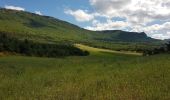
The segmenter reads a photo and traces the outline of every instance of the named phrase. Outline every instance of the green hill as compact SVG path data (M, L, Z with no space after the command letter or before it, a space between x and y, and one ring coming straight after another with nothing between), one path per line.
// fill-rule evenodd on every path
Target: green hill
M114 31L110 30L112 31L102 31L103 35L109 34L110 35L110 39L107 38L104 40L108 41L106 40L110 41L108 40L112 41L116 41L129 42L144 42L155 41L155 40L147 36L144 32L140 33L132 32L127 32L119 30L112 30Z
M43 16L37 15L33 13L20 11L10 10L5 9L1 8L0 11L0 32L3 32L8 33L12 36L16 37L20 39L26 39L33 40L37 42L47 42L51 43L63 42L82 43L99 47L113 49L119 50L120 49L131 48L131 47L140 48L145 46L147 41L147 45L152 46L156 46L159 41L155 39L153 39L149 37L144 33L127 32L118 30L110 31L89 31L64 21L51 17L47 16ZM133 45L138 45L136 46L135 46Z
M162 41L150 38L144 33L127 32L118 30L104 31L89 31L64 21L46 16L40 16L32 13L12 10L0 9L0 100L170 100L170 54L166 52L170 50L170 46L165 45L166 48L156 48L155 51L147 51L158 55L146 56L140 56L144 54L140 52L144 49L151 49L160 45ZM159 49L163 54L158 54ZM52 57L54 58L47 58Z

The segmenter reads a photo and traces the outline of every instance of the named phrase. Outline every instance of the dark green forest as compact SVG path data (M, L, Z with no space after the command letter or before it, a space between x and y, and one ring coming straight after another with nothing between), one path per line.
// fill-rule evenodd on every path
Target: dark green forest
M18 39L11 36L9 34L0 32L0 52L8 52L17 53L28 56L32 56L45 57L53 57L70 56L75 56L73 55L80 56L85 56L90 54L86 51L83 51L78 48L74 47L73 45L64 43L57 44L41 43L37 43L27 39L22 40L18 40Z
M144 50L143 52L143 55L146 56L158 54L165 53L170 53L170 42L168 42L163 45L161 47L148 50Z

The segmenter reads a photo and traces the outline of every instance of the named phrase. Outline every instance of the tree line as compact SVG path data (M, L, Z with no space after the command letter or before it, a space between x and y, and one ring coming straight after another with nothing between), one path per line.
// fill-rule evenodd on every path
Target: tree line
M158 54L163 53L170 53L170 42L167 42L169 43L165 43L162 47L151 49L153 50L147 50L143 51L143 55L146 56Z
M84 51L80 49L75 47L71 44L61 43L62 44L57 44L41 43L34 42L28 39L20 40L11 36L7 33L3 32L0 32L0 52L8 52L17 53L28 56L32 56L45 57L53 57L70 56L85 56L89 55L89 53L88 51Z

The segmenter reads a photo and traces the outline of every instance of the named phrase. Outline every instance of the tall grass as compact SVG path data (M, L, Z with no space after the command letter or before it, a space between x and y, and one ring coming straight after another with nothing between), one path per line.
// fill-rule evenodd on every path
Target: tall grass
M54 59L44 58L26 57L16 56L0 57L0 99L12 99L21 100L27 99L54 100L169 100L170 98L170 60L170 55L160 55L148 57L135 56L125 55L106 53L94 53L90 56L86 57L71 57Z

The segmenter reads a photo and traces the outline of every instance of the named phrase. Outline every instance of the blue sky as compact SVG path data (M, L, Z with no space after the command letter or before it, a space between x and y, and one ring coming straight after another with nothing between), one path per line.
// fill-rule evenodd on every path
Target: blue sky
M8 9L23 10L39 14L50 16L52 16L59 19L64 20L77 25L83 28L91 30L113 30L117 29L121 30L137 32L144 32L148 34L146 35L153 37L153 38L164 39L170 38L170 0L0 0L0 7L6 8Z
M1 7L5 7L5 5L12 6L20 7L25 8L26 11L32 12L39 11L44 15L52 16L60 19L63 20L67 21L80 26L83 27L87 24L85 23L80 23L75 20L74 19L74 18L69 16L64 13L64 9L70 8L75 9L91 9L89 5L88 0L49 0L51 1L47 0L0 0L0 5Z

